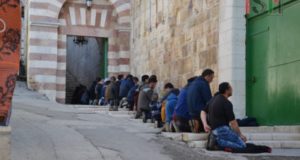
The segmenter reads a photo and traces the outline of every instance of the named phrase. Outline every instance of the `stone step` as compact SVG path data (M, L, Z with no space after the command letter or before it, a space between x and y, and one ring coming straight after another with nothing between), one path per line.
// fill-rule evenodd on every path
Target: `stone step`
M241 127L241 131L244 133L300 133L300 126L262 126L258 127Z
M300 134L296 133L245 133L245 136L249 139L247 140L256 141L295 141L300 141ZM194 133L181 133L182 135L182 140L186 142L192 141L196 141L207 140L208 135L205 133L196 134Z
M246 143L252 143L258 145L264 145L268 146L272 148L279 149L299 149L300 147L300 141L249 141Z
M109 111L110 114L119 115L134 115L134 112L132 111Z
M109 113L107 114L113 117L126 118L132 118L132 115L124 114L113 114Z
M268 146L275 149L299 149L300 147L300 141L249 141L246 143L252 143L258 145L263 145ZM191 141L187 143L189 147L196 148L205 148L206 146L207 141Z
M11 147L11 127L6 127L0 126L0 159L3 160L8 160L10 159Z
M187 143L189 147L194 148L206 148L207 141L192 141Z
M182 140L186 142L195 141L207 140L208 136L208 134L204 133L198 133L200 134L192 133L182 133Z
M143 120L139 119L131 118L133 119L129 119L131 120L138 123L142 123L142 121Z
M184 140L182 139L183 135L182 137L183 134L181 133L177 133L167 132L163 132L160 134L164 137L168 138L172 140L180 141Z
M300 132L299 134L297 133L245 133L245 135L249 141L300 141Z
M249 133L251 134L246 134L246 135L248 139L248 143L253 143L259 145L264 145L269 146L273 148L292 149L299 149L300 147L300 134L290 133L292 134L284 133ZM170 139L178 141L183 141L187 143L189 147L198 148L205 148L207 140L207 134L184 133L177 133L163 132L162 135L163 136Z

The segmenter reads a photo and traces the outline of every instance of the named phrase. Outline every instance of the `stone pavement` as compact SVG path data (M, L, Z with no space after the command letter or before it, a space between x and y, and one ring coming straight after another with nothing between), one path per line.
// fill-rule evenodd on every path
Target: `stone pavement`
M139 120L132 119L132 115L128 111L108 112L105 107L66 105L57 104L49 101L40 94L26 90L22 84L18 83L13 102L13 111L11 124L12 130L12 159L15 160L142 160L181 160L210 159L300 159L300 150L280 150L276 151L272 154L252 155L241 155L218 152L210 152L197 148L189 148L184 142L173 141L163 137L159 134L161 130L155 129L151 123L144 124Z

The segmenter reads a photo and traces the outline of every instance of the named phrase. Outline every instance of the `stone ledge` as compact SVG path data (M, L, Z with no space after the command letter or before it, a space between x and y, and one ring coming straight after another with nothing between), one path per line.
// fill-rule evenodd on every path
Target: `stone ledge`
M10 126L6 127L4 126L0 126L0 135L10 135L11 131L11 127Z
M11 127L0 127L0 160L10 160L11 158L10 159L11 149Z
M241 131L244 133L300 133L300 126L296 126L298 125L294 126L268 126L252 127L241 127Z

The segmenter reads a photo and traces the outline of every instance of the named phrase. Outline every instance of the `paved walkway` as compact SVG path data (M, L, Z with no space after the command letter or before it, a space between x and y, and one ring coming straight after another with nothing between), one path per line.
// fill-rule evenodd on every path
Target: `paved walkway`
M44 97L34 92L29 91L24 88L24 84L19 83L16 90L13 105L13 114L11 123L12 129L12 159L15 160L172 160L219 159L246 159L247 156L207 152L203 150L192 149L183 144L162 138L158 134L159 130L149 126L150 124L143 124L129 118L130 117L112 116L104 112L99 112L100 108L71 106L58 104L49 101ZM268 156L248 157L251 159L261 159L270 158ZM290 158L276 156L271 159L290 159ZM297 157L293 157L292 159L298 159Z

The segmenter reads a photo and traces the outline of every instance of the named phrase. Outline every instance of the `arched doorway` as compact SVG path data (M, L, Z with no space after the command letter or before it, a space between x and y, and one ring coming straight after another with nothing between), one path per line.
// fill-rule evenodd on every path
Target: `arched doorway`
M107 46L106 69L106 76L115 75L121 73L129 73L130 27L130 2L122 0L111 1L103 0L94 1L92 6L89 10L83 2L75 2L71 0L55 0L46 2L42 0L36 0L30 2L31 9L37 9L42 12L32 12L30 17L29 42L30 40L29 48L28 69L29 73L27 78L29 87L47 95L51 100L55 100L61 103L65 103L66 97L66 83L67 61L67 36L79 36L101 38L106 39Z
M78 104L80 98L77 92L84 92L79 90L85 88L90 88L94 81L99 77L103 78L108 76L107 73L107 38L92 37L76 36L68 35L66 43L67 47L66 66L66 104Z

